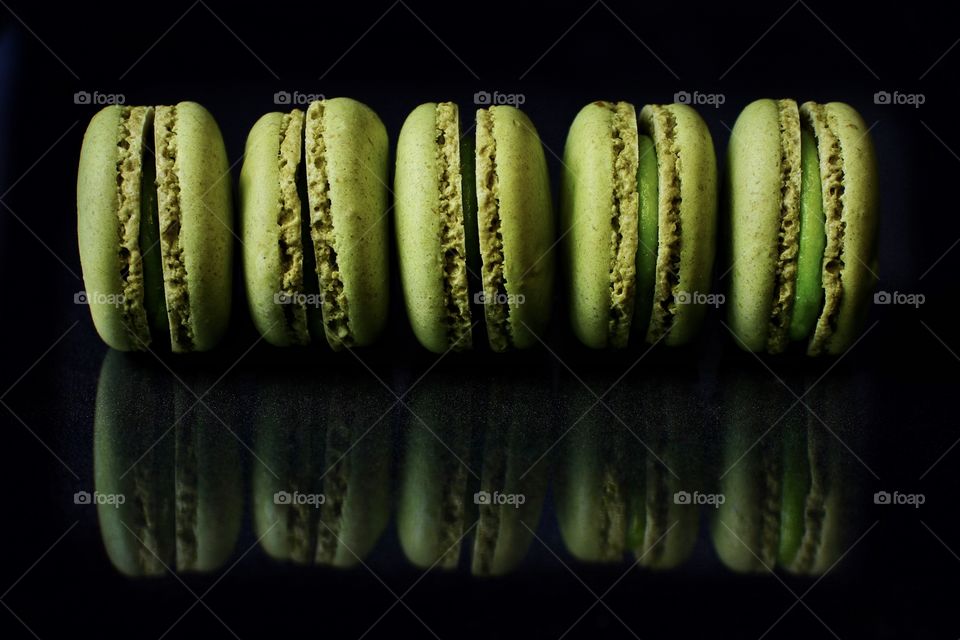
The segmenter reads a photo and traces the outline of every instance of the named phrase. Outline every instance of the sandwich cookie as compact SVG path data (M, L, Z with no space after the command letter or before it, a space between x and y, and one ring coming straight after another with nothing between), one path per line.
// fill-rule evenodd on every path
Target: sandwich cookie
M77 193L79 246L86 296L96 329L107 345L120 350L145 350L159 344L169 344L174 352L204 351L213 347L221 338L229 321L231 299L233 221L229 167L222 137L216 122L206 109L196 103L183 102L173 106L147 107L111 105L94 115L85 133L78 171Z
M305 113L297 108L288 113L268 113L259 119L248 136L239 187L244 280L253 323L269 343L279 346L303 345L322 338L335 350L374 343L386 323L388 300L387 193L388 141L386 131L378 116L365 105L345 97L312 102Z
M732 264L729 315L732 330L739 344L750 351L784 352L792 342L804 343L808 355L840 354L854 342L863 323L877 272L878 180L875 156L868 129L859 114L847 104L807 102L798 108L794 100L761 100L751 103L740 114L733 129L728 152L728 189Z
M108 557L119 572L132 577L164 575L168 572L212 572L223 566L233 553L240 530L243 507L238 441L210 416L178 382L173 388L169 372L152 362L145 362L132 355L109 351L103 363L98 384L94 420L94 487L103 500L96 501L99 526Z
M689 342L697 332L705 311L715 250L716 216L716 160L710 131L694 109L683 104L648 105L637 115L632 103L596 101L581 109L569 131L565 147L561 191L561 221L571 321L575 335L590 348L625 348L634 333L639 341L677 345Z
M535 128L523 112L507 105L477 110L474 125L463 127L456 103L423 103L408 116L399 135L395 178L396 228L401 281L407 310L414 333L422 345L435 353L472 348L474 326L483 322L490 347L495 351L533 346L549 320L554 268L552 249L554 231L547 169L543 150Z

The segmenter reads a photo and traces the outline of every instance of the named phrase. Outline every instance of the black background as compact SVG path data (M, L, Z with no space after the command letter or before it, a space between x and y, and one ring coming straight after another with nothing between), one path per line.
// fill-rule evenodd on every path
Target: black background
M3 494L0 636L52 638L75 633L159 638L196 599L175 578L131 582L113 571L104 553L92 511L72 505L72 492L92 486L91 435L97 375L106 350L74 293L82 288L75 230L75 173L83 131L96 106L74 104L74 92L123 93L128 104L164 104L193 99L209 108L222 128L231 161L239 159L247 132L280 90L354 97L378 111L393 142L407 113L421 101L452 100L468 106L477 90L519 93L545 144L555 193L565 133L580 106L596 98L669 103L677 91L723 94L724 105L698 107L713 134L721 166L730 128L741 108L759 96L849 102L871 126L881 168L881 290L925 294L922 307L873 306L868 334L821 383L868 389L854 399L872 487L926 494L922 508L876 509L865 524L877 523L841 565L772 628L767 637L958 637L960 621L953 613L960 580L960 529L952 508L957 503L955 420L960 343L955 322L960 226L953 190L960 165L954 80L960 67L960 28L946 4L915 2L889 9L825 2L721 3L488 3L440 6L417 3L268 4L253 9L209 3L63 5L3 3L0 14L0 325L4 339L0 369ZM300 570L277 565L255 549L223 577L204 600L171 629L169 637L312 633L357 638L396 600L369 571ZM667 574L633 571L576 625L570 635L760 637L796 599L771 575L739 577L721 568L704 542L684 568ZM506 580L477 580L464 573L427 575L405 600L412 612L398 605L373 627L370 638L398 634L449 637L560 637L596 599L547 549L535 542L527 564ZM368 376L367 365L399 393L435 362L416 346L405 320L395 283L390 331L380 345L354 357L317 350L283 354L260 343L232 369L256 338L238 296L228 343L209 356L179 359L174 368L227 375L210 395L210 404L242 433L253 390L261 389L276 371L293 369L307 376ZM481 352L443 362L423 383L449 369L493 377L506 368L525 373L561 397L575 378L617 377L643 353L591 353L573 344L559 300L547 350L497 357ZM768 372L757 359L740 353L714 313L695 346L648 356L627 377L657 376L662 369L685 368L696 378L688 393L713 416L718 384L730 366ZM398 595L421 575L403 562L394 532L389 532L370 563ZM548 510L541 524L542 538L600 595L629 567L591 568L569 560ZM789 356L765 361L779 376L820 376L829 365ZM923 94L923 106L874 104L876 91ZM185 584L200 596L218 577L188 577ZM785 578L798 597L814 582ZM245 530L235 559L256 540Z

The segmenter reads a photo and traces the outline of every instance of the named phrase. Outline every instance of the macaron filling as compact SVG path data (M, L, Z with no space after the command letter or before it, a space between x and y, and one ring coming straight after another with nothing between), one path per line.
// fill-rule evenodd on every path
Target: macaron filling
M152 158L152 149L147 149L151 154L149 161L145 152L142 164L142 175L140 183L140 216L138 238L143 277L143 305L146 311L147 321L151 335L158 339L165 340L169 345L169 324L166 308L160 242L159 217L156 186L156 172L155 163ZM145 143L153 139L152 113L151 121L145 135Z
M298 193L297 178L301 163L304 113L298 109L282 117L279 132L278 170L280 191L278 224L278 246L280 261L280 280L278 293L283 297L283 314L289 338L293 344L305 344L309 342L306 317L306 308L303 298L298 295L304 289L304 250L301 219L302 203Z
M680 150L675 134L676 120L670 109L657 105L648 105L641 114L640 124L644 133L652 137L656 151L658 174L658 241L652 311L647 336L647 342L655 342L672 329L677 304L676 296L680 280L681 248L681 235L682 229L680 212L682 201L681 181L679 172Z
M612 103L602 103L611 110L611 131L613 151L613 189L610 218L611 222L611 248L609 272L610 280L610 306L608 324L608 333L611 347L622 348L627 346L634 309L637 241L638 237L638 181L638 161L637 120L633 105L625 102Z
M774 295L767 336L767 350L771 353L781 353L789 343L788 335L795 296L799 247L801 172L801 149L799 116L795 102L791 100L777 100L780 143L780 204L774 291Z
M649 135L638 135L638 163L637 178L639 237L636 255L636 302L633 322L636 330L642 334L646 332L650 319L653 303L653 294L656 277L658 234L658 174L656 149Z
M504 270L504 250L499 207L500 194L497 168L494 114L493 109L479 109L476 114L476 168L477 224L480 250L482 257L481 275L485 316L489 343L494 351L505 351L512 343L509 322L509 301Z
M120 311L122 321L136 348L145 349L150 343L150 334L148 313L145 307L145 277L140 244L141 209L143 198L144 171L145 140L152 123L153 109L145 107L121 107L121 113L117 149L117 204L119 246L118 257L121 280L122 301Z
M157 185L162 265L166 305L173 352L187 352L193 350L193 331L190 309L190 297L187 282L187 270L180 239L181 219L179 165L177 161L177 106L162 106L155 109L155 142L157 173L156 181Z
M467 264L462 186L463 180L460 153L460 129L458 109L454 103L444 102L436 106L436 135L439 199L441 255L446 327L450 348L455 351L472 348L470 301L467 273Z
M813 333L823 302L823 287L821 283L821 273L826 237L819 163L816 142L811 131L805 125L801 131L801 176L799 254L797 259L796 294L790 326L790 336L792 340L804 340Z
M784 461L778 561L781 565L789 565L793 563L800 548L805 528L804 517L806 498L810 490L810 472L807 454L807 443L805 431L801 429L788 429L784 436Z
M313 101L307 110L305 130L305 145L307 161L306 172L310 211L311 236L320 291L324 330L329 344L335 350L352 346L354 338L349 321L348 304L344 284L338 265L326 151L324 108L324 101Z

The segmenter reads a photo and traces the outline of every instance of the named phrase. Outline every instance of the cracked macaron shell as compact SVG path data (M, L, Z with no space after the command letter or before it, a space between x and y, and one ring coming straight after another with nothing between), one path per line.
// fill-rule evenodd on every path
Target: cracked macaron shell
M156 107L157 120L161 120L164 111L175 111L175 134L169 145L175 154L170 180L175 175L177 192L166 191L168 185L158 184L158 199L161 208L160 221L162 237L165 223L163 209L165 194L177 201L179 224L179 257L164 256L164 281L171 327L171 336L175 336L174 317L188 317L189 343L173 344L173 351L204 351L216 346L226 329L231 309L233 232L232 190L229 164L221 132L212 115L201 105L191 102L182 102L173 107ZM188 310L171 305L171 280L168 274L168 266L172 260L178 260L185 269L185 281L181 283L187 291ZM158 166L158 183L163 179Z
M549 319L554 275L554 225L548 173L543 148L534 125L522 111L510 106L494 106L477 112L478 131L477 158L478 230L466 229L467 233L479 232L486 298L496 292L496 288L487 277L492 265L500 265L508 307L505 319L487 304L487 325L490 344L495 351L503 351L509 346L528 348L538 343ZM485 225L484 203L496 198L499 233L497 237L490 225ZM490 160L483 157L485 145L479 142L488 133L495 145L495 165L489 168ZM496 173L497 192L487 195L489 182L485 177L484 166Z
M611 330L612 296L611 263L621 256L614 257L615 244L611 239L617 237L617 230L626 226L636 232L638 212L635 185L632 208L626 203L615 210L617 183L615 172L618 150L615 145L614 120L618 106L634 111L629 104L598 101L585 106L579 112L569 130L565 146L561 187L561 230L566 234L563 244L568 282L570 319L574 332L583 343L592 348L603 348L614 344ZM626 276L621 295L629 299L630 306L624 308L624 313L632 314L636 243L634 238L632 252L627 251L618 263ZM636 125L634 121L633 148L636 157ZM636 159L634 159L632 181L636 184ZM613 217L621 218L615 227Z
M267 113L258 120L248 135L239 183L240 211L240 234L242 246L244 281L250 313L256 328L269 343L280 346L305 343L308 339L305 325L300 332L293 331L288 325L283 304L278 304L274 296L283 290L281 279L281 253L278 248L281 237L281 227L279 223L282 207L281 169L278 160L281 147L281 130L286 113ZM313 275L302 273L302 246L299 259L293 258L294 262L299 262L301 274L299 293L302 293L303 278ZM296 110L290 117L300 119L302 133L303 113ZM300 238L301 229L298 224L296 232ZM300 221L300 210L296 217Z
M830 321L821 314L807 352L812 356L824 352L833 356L842 353L855 341L866 317L878 269L877 241L878 227L879 180L874 149L867 125L858 112L847 104L835 102L819 105L807 101L800 109L802 119L812 128L817 139L822 184L828 187L823 190L824 214L827 221L827 245L824 256L825 310L831 305L835 305L836 316ZM827 287L827 273L833 269L830 264L831 236L837 226L842 230L841 261L835 271L839 273L839 288ZM831 165L839 163L843 180L839 186L840 220L831 225L830 184ZM838 143L839 159L824 150L824 126Z
M669 332L662 340L666 345L680 345L689 342L698 332L706 310L706 304L676 304L675 297L678 292L709 294L716 246L717 190L716 157L711 134L697 111L686 104L646 105L639 114L640 131L652 137L657 151L659 180L658 190L659 210L657 272L654 293L654 306L661 305L672 317L668 320ZM670 288L665 281L669 278L667 250L679 234L679 257L673 263L679 265L679 280ZM676 188L665 180L673 170L677 173L680 201L677 215L680 221L680 230L671 224L668 212L670 201L676 197ZM660 339L663 324L654 312L647 335L648 343ZM671 170L663 161L663 149L672 149L676 155L675 169ZM663 295L668 289L675 302L665 302ZM673 126L671 131L665 125L668 121Z
M332 280L338 278L341 295L336 298L337 323L342 323L345 315L348 333L343 336L342 327L331 328L330 308L324 307L324 323L329 344L335 349L345 346L368 346L378 338L386 324L389 293L387 192L389 143L385 127L375 112L365 105L352 99L340 97L312 103L308 110L306 132L307 136L322 132L324 161L332 231L327 230L324 237L336 253L336 267L319 283L325 296L333 293ZM311 158L311 145L307 144L305 161ZM311 168L307 168L308 185L311 179ZM318 204L310 200L311 213Z
M104 108L94 115L86 130L80 156L77 185L78 238L84 285L88 298L95 301L88 305L99 336L110 346L123 351L144 349L151 341L148 333L141 334L139 340L131 333L137 323L126 322L120 307L109 304L96 304L104 296L133 296L130 305L143 308L143 288L132 282L125 283L121 275L121 246L130 244L121 240L120 197L118 186L118 163L121 158L121 125L129 108L113 105ZM141 158L129 158L136 166L135 174L138 178L142 175ZM134 233L133 240L139 254L137 237ZM138 209L134 214L138 225L140 214ZM129 251L130 258L134 259L134 252ZM143 325L147 317L143 313Z
M438 146L438 108L447 103L425 103L413 110L405 120L397 143L395 185L395 222L400 274L408 320L419 342L430 351L441 354L452 347L457 350L468 348L472 345L471 333L463 325L471 322L467 287L465 246L460 181L461 164L452 162L453 157L459 160L459 139L446 151ZM450 162L445 171L455 173L457 180L451 180L446 194L441 193L441 177L444 172L440 165L442 161ZM446 258L462 263L452 268L453 281L447 281ZM448 219L462 228L444 233ZM454 297L448 305L448 289ZM458 333L461 338L450 338Z

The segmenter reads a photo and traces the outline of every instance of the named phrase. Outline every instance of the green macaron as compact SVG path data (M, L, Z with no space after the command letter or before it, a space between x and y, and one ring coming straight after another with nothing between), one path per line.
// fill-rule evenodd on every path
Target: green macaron
M77 184L78 236L86 297L96 329L106 343L119 350L143 350L168 343L174 352L204 351L213 347L221 338L228 323L231 301L233 221L229 164L219 127L206 109L196 103L183 102L173 106L146 107L109 105L92 118L85 134L80 159Z
M561 193L561 229L569 295L569 310L574 333L586 346L625 348L634 332L640 340L678 345L688 342L696 334L705 311L715 250L716 216L716 160L709 130L694 109L685 105L647 105L638 115L631 103L597 101L581 109L568 134L564 154Z
M240 531L243 508L238 440L203 408L196 405L195 399L156 362L111 350L104 359L98 384L94 420L94 484L100 532L109 559L120 572L131 577L166 575L168 571L185 572L211 572L223 566L233 552Z
M728 185L731 264L729 319L738 344L751 351L784 352L792 342L802 342L810 355L841 353L854 342L863 323L877 271L878 180L875 156L868 129L859 114L847 104L807 102L798 108L796 101L763 99L751 103L740 114L733 129L728 152Z
M425 348L438 353L472 348L474 326L484 324L489 345L495 352L535 345L549 318L554 270L552 250L554 233L548 174L543 150L535 128L523 112L507 105L477 110L473 125L462 121L457 104L446 102L421 104L407 117L398 139L395 180L396 232L401 280L407 312L416 337Z
M323 339L334 349L372 344L380 334L386 322L388 302L387 186L388 142L385 127L376 114L365 105L345 97L311 102L305 113L297 108L288 113L268 113L259 119L248 136L239 185L244 278L250 312L256 327L269 343L280 346L299 345Z

